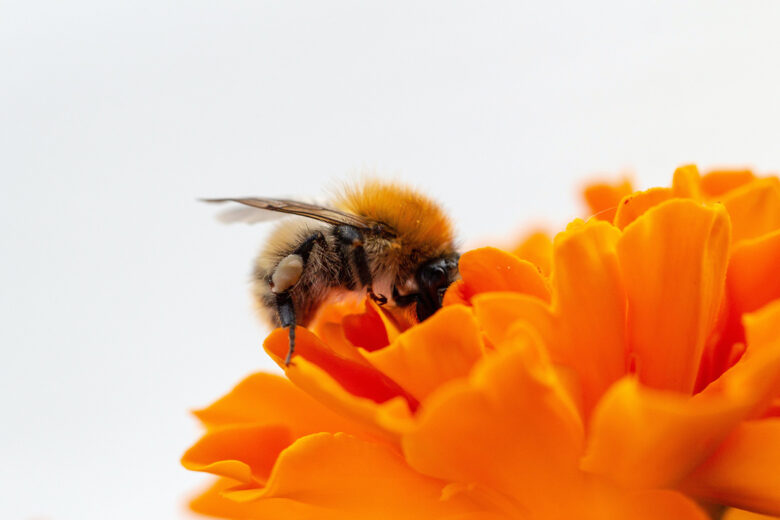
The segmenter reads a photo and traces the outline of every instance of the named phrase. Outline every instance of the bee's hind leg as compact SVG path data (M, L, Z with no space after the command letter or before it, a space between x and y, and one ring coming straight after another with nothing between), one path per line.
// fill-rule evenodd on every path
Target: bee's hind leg
M280 261L271 277L270 283L273 292L276 292L276 307L279 319L280 325L289 329L289 347L284 366L289 366L295 347L295 336L296 322L294 302L290 293L291 288L298 282L312 250L315 244L319 244L322 248L327 248L327 242L322 232L316 231L299 245L294 252ZM282 290L277 292L278 288Z
M334 230L334 234L339 241L342 247L346 249L351 249L353 262L355 267L358 280L361 286L367 288L367 293L371 299L381 306L387 303L387 297L383 295L374 293L373 288L373 281L366 253L363 244L363 236L360 230L352 226L346 225L339 225Z
M291 295L286 291L276 294L276 305L280 323L282 327L287 327L289 330L289 346L287 355L285 359L285 366L289 366L295 347L295 336L296 324L294 304Z

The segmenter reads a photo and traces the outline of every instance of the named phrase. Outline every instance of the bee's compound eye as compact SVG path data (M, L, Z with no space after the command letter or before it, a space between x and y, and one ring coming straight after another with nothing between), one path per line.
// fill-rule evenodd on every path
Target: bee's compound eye
M447 281L447 273L444 267L438 263L425 265L420 271L419 276L423 286L438 286Z
M427 262L419 267L416 274L416 279L419 289L419 297L417 303L417 311L418 319L422 321L433 314L441 306L444 293L451 282L450 274L451 270L447 258L440 258Z

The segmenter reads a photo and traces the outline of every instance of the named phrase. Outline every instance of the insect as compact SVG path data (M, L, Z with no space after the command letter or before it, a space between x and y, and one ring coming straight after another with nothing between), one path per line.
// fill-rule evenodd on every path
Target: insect
M347 187L326 206L283 199L257 198L206 199L207 202L235 202L245 206L229 212L229 221L259 222L268 211L298 216L282 221L274 231L255 261L253 275L253 294L259 307L275 326L289 328L289 348L285 363L289 364L295 348L295 326L307 326L321 304L339 292L365 291L377 304L406 309L422 322L440 308L445 290L458 276L458 259L451 222L440 206L418 191L403 185L375 180L367 180Z

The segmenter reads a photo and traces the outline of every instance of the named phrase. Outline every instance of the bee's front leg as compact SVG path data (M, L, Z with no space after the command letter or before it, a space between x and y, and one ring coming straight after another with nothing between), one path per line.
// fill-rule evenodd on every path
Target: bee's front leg
M400 294L400 293L395 285L393 285L392 290L392 294L393 300L395 305L402 308L407 307L413 304L419 304L420 300L420 295L416 293L412 293L404 295Z
M366 287L369 297L379 305L383 305L387 303L387 298L383 295L374 293L373 288L373 281L366 253L363 244L363 236L360 230L352 226L344 225L334 227L334 235L338 240L342 247L346 249L351 249L352 255L352 259L360 286Z
M370 298L380 306L382 306L386 304L388 300L387 297L381 294L378 295L373 292L373 290L369 290L368 294Z
M268 282L272 292L276 293L276 308L279 319L280 325L289 329L289 347L285 362L285 366L289 365L295 348L295 330L296 326L295 303L290 292L292 288L302 276L304 270L312 249L316 243L327 250L327 242L322 232L318 231L309 237L292 253L282 259L277 265Z

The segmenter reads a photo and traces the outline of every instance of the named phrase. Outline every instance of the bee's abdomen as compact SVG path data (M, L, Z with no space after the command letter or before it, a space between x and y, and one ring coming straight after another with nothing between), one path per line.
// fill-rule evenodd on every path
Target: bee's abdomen
M292 218L290 222L285 222L275 231L256 261L253 276L253 293L258 309L268 322L277 327L282 325L277 310L277 296L284 291L291 297L294 307L296 324L306 326L311 321L320 305L326 300L333 289L341 284L342 273L337 249L332 242L331 226L318 225ZM300 249L308 240L311 247L303 254Z

